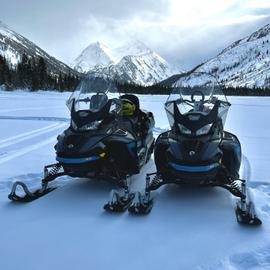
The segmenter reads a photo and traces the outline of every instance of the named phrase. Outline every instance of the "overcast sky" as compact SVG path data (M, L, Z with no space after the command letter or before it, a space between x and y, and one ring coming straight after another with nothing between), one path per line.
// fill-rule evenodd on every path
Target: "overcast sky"
M188 69L214 56L221 50L236 40L249 34L265 24L270 23L270 0L134 0L41 0L0 0L0 20L44 49L49 53L68 64L79 55L82 50L92 42L100 41L111 47L115 47L129 39L138 39L157 52L168 61L184 69Z

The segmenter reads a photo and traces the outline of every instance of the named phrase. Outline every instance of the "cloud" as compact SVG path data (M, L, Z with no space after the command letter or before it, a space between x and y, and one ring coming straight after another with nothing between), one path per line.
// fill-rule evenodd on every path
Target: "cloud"
M259 8L254 8L250 9L250 13L257 16L260 15L269 15L270 13L270 7L261 7Z
M79 0L75 1L69 0L42 1L30 0L14 0L1 3L0 17L5 22L52 54L65 62L70 63L90 43L98 40L110 46L115 47L124 42L131 39L139 39L171 62L183 68L188 69L213 56L236 40L249 34L269 21L270 9L269 0L221 0L217 1L209 0L191 0L187 1L171 0L138 0L134 1L118 0Z

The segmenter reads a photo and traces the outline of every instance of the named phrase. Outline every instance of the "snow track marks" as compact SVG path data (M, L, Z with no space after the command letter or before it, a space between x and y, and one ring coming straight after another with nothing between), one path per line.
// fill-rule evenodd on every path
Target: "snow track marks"
M45 139L37 143L22 147L12 151L6 150L7 147L10 146L32 139L39 136L53 131L56 130L64 128L66 125L66 123L55 123L48 126L30 131L25 133L13 136L12 137L0 140L0 149L5 149L5 150L1 158L0 159L0 164L4 163L8 161L23 155L27 153L42 147L55 141L56 140L56 136L55 135Z
M60 128L65 126L65 124L60 124L56 123L45 127L41 128L27 132L26 132L22 134L10 137L6 139L0 140L0 148L4 148L11 145L27 140L49 132Z

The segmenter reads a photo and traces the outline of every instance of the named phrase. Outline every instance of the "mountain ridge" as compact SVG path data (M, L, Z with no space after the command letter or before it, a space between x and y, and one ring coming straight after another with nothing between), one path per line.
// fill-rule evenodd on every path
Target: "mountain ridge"
M113 49L111 49L104 44L98 42L92 43L86 48L82 52L75 60L72 66L73 66L75 70L86 73L89 72L103 72L110 75L119 80L145 85L150 85L158 82L166 78L174 73L174 69L170 66L168 62L155 52L148 47L143 43L139 41L134 41Z
M223 50L216 56L196 67L192 72L206 72L215 76L219 81L227 86L238 87L246 87L250 88L257 87L270 87L270 24L267 24L256 31L245 37L234 42Z
M228 87L261 88L270 87L270 24L267 24L250 34L234 42L222 50L215 56L191 69L190 71L180 74L175 74L160 82L161 85L170 86L174 84L185 74L191 74L195 72L205 72L214 75L218 81Z
M25 54L29 57L43 57L47 64L49 72L53 74L58 74L60 71L64 74L78 74L78 72L73 70L72 68L50 55L33 42L28 39L22 35L18 33L4 23L0 21L0 55L6 58L9 63L14 67L18 64L21 59L22 55Z

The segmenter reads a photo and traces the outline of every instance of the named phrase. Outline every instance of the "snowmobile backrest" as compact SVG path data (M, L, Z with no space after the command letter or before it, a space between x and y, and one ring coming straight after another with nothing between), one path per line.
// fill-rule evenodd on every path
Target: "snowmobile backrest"
M137 116L139 113L140 109L140 105L138 97L134 95L130 94L127 94L123 95L119 98L121 99L125 99L129 100L135 105L135 109L134 116Z
M189 129L192 133L194 133L201 128L208 124L215 123L218 119L218 111L221 104L222 103L218 100L217 100L214 105L214 106L211 111L207 114L199 112L190 112L185 114L181 114L178 108L176 101L174 101L174 120L175 122L184 126Z
M92 112L88 110L81 110L77 112L76 113L75 106L75 99L72 104L71 111L71 118L72 120L76 125L79 128L83 127L83 126L92 122L95 121L103 120L109 113L112 101L113 100L108 100L108 101L102 109L96 112Z

